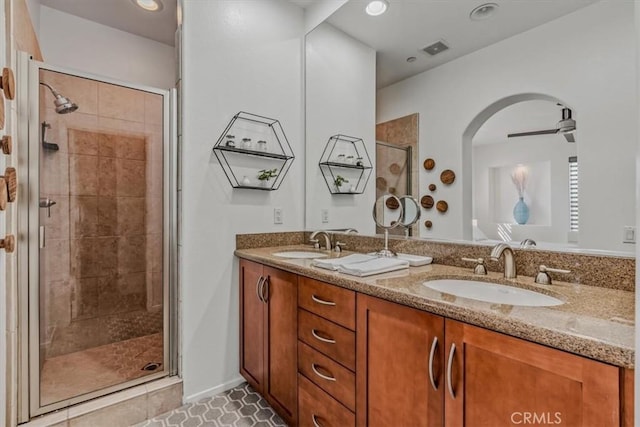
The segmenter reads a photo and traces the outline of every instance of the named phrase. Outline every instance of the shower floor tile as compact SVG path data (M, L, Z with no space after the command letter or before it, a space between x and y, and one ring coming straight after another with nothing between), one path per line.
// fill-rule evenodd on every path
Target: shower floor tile
M185 405L172 411L136 425L135 427L209 427L230 426L259 427L286 426L283 420L277 415L264 398L255 392L246 382L239 386L210 398L204 399L198 402Z
M51 358L45 360L41 373L41 398L43 406L49 404L118 384L154 373L154 371L146 371L141 368L149 362L163 362L163 341L162 334L157 333L150 335L131 339Z

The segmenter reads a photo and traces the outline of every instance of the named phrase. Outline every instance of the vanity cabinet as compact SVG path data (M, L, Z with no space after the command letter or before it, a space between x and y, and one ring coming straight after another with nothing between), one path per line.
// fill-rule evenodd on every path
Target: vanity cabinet
M357 300L357 426L433 427L443 426L444 352L444 318L411 308L358 293Z
M628 370L409 307L245 260L240 260L240 355L241 373L247 380L291 426L325 427L374 426L475 427L512 425L633 426L633 370Z
M358 294L357 343L357 426L501 426L527 424L612 427L620 425L620 368L470 325L376 298Z
M490 426L528 424L541 425L596 426L600 427L620 425L620 368L603 363L463 323L447 319L445 323L447 372L451 372L451 388L448 379L445 394L445 417L447 426Z
M297 305L298 275L245 260L240 260L240 371L242 375L254 389L262 395L289 425L296 425L297 421Z

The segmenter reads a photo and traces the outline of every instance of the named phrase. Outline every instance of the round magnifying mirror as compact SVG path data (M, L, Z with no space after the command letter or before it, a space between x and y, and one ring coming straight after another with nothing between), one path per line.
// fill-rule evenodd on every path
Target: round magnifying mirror
M402 220L404 213L404 209L400 199L393 195L388 194L382 196L377 199L373 207L373 211L372 213L374 221L379 227L387 229L392 229L402 224Z
M404 227L410 227L417 223L421 216L421 211L417 200L411 196L406 195L399 198L400 204L403 208L403 215L401 219L401 225Z

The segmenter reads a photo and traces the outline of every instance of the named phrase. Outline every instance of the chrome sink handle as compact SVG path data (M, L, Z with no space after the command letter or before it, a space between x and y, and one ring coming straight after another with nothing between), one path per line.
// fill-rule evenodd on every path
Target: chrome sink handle
M479 275L487 275L487 271L486 266L484 259L485 258L468 258L464 257L460 259L463 261L477 263L474 267L474 274Z
M552 277L547 273L551 272L553 273L566 274L571 273L570 270L551 268L544 265L540 265L537 274L535 278L535 283L546 285L552 285Z

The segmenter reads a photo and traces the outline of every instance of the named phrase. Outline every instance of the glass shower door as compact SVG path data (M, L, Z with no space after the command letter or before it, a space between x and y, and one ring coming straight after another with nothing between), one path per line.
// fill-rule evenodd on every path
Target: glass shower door
M29 403L31 417L169 374L172 370L169 358L169 217L169 134L169 95L167 91L137 87L71 74L43 64L31 63L30 82L31 104L37 101L37 115L37 138L30 136L29 152L30 168L38 171L28 185L34 194L29 205L30 258L37 255L37 264L32 259L29 277L30 306L29 323L30 384ZM35 264L39 267L39 275L31 274Z

